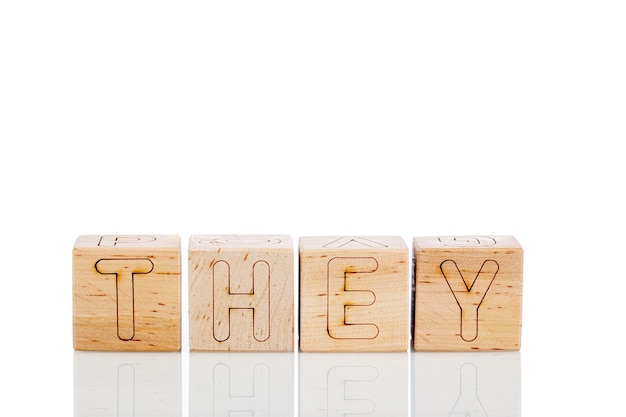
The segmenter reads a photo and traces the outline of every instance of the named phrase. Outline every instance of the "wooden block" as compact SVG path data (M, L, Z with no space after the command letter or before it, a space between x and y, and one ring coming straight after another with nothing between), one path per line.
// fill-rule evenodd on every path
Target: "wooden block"
M401 237L367 237L337 236L333 237L301 237L300 245L300 350L305 351L407 351L409 327L409 292L408 249Z
M487 237L416 237L413 242L415 261L414 349L422 351L520 350L523 251L520 245L513 236L491 236Z
M294 297L294 269L293 243L289 236L279 235L237 236L229 235L193 235L189 243L189 303L190 349L196 351L293 351Z
M98 236L78 236L73 251L73 287L74 349L81 350L121 351L180 351L180 237L173 235L116 236L112 235Z

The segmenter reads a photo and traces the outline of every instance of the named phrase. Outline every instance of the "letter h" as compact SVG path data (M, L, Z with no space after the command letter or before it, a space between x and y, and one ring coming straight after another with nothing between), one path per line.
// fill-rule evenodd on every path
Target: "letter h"
M228 340L231 334L231 309L252 309L253 333L254 339L260 342L266 341L270 336L270 268L268 263L263 260L256 261L252 266L251 277L252 284L250 290L246 291L231 287L231 268L228 262L221 260L214 263L212 267L213 283L213 335L215 340L222 342Z

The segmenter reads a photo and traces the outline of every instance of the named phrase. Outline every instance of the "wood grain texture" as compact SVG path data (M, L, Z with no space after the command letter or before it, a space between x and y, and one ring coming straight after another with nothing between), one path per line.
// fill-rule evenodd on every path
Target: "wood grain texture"
M244 236L222 235L193 235L189 243L189 303L190 349L194 351L293 351L294 343L294 259L292 238L285 235L266 235Z
M523 258L522 248L513 236L464 236L460 237L415 237L413 243L415 262L414 349L423 351L520 350L521 333L522 270Z
M180 351L180 237L172 235L133 236L129 235L119 236L110 235L102 236L78 236L73 251L73 313L74 347L77 350L121 351Z
M308 351L407 351L409 328L409 287L408 252L406 244L400 237L388 236L337 236L333 237L300 237L300 350Z

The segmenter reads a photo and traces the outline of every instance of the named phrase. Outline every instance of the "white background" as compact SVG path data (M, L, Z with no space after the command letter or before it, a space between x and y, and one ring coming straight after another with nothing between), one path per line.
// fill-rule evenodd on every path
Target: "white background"
M77 235L108 233L174 233L186 240L194 233L284 233L292 235L401 235L409 242L416 235L514 234L525 248L524 315L522 353L522 411L524 415L592 415L622 410L626 368L623 359L625 268L624 140L626 136L626 7L622 1L341 1L222 1L218 2L110 1L4 1L0 3L0 41L1 321L2 379L7 387L0 407L3 415L72 415L71 247Z

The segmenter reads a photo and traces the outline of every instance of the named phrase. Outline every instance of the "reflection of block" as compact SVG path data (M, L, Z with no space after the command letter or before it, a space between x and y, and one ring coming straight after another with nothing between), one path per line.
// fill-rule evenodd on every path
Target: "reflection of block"
M245 352L229 353L203 352L192 352L189 357L189 417L254 416L293 416L294 403L294 353L280 352L249 353Z
M166 416L182 416L181 354L177 352L161 353L147 352L74 352L74 417L148 416L155 417Z
M299 377L300 381L299 404L300 409L298 415L310 417L376 416L406 416L408 407L408 353L364 353L358 354L326 353L303 353L299 355Z
M293 351L293 328L294 318L293 295L293 245L290 237L281 235L245 236L219 235L195 235L190 238L189 249L189 275L190 349L213 351Z
M74 346L78 350L155 351L180 351L180 238L174 235L126 236L81 236L77 239L73 253Z
M464 417L469 416L516 417L521 415L521 360L519 352L482 352L478 353L458 352L414 352L412 356L413 370L413 417Z
M401 237L301 237L300 242L300 347L302 351L406 351L408 340L408 302L409 282L407 260L407 248Z
M520 350L522 278L522 248L513 236L494 236L490 237L418 237L414 239L415 273L415 307L414 346L415 350L434 351Z

